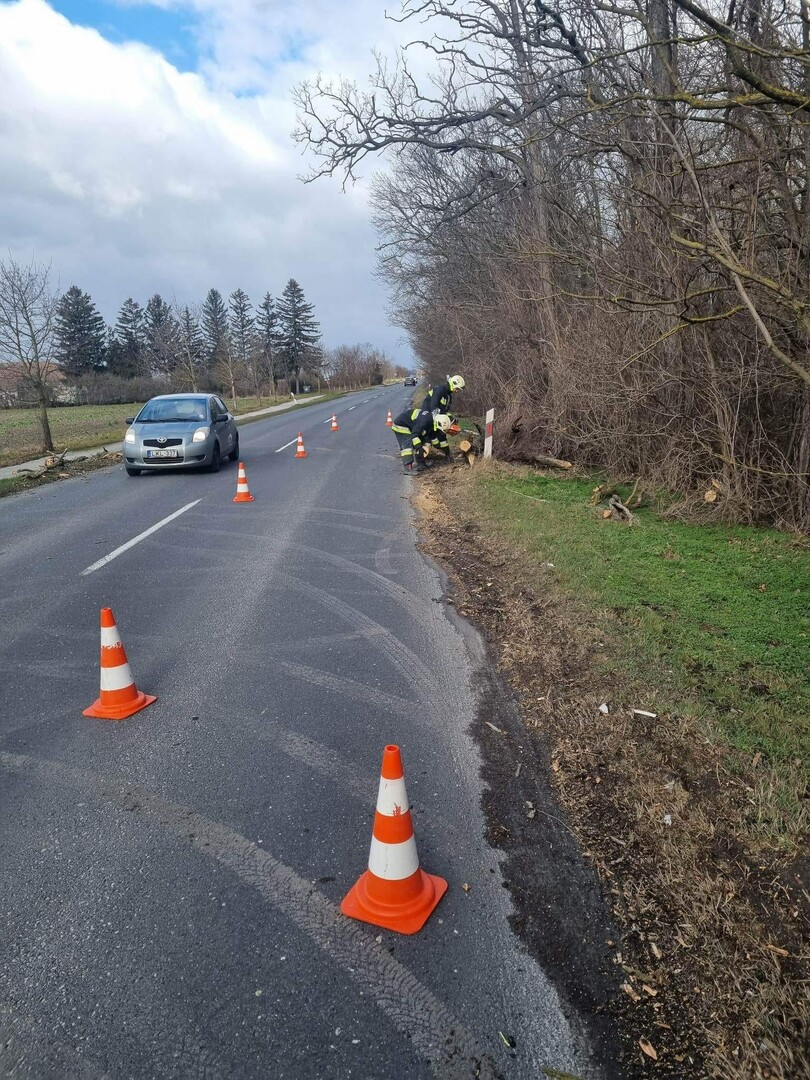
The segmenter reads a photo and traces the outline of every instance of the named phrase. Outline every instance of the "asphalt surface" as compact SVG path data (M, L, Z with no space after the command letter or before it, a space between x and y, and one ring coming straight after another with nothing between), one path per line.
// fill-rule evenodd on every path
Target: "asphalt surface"
M485 842L479 755L467 731L478 707L471 676L481 658L473 635L448 617L439 574L417 550L409 494L417 480L403 476L384 414L403 408L409 391L400 386L376 389L240 428L241 451L255 503L235 506L236 464L216 474L176 472L128 478L120 466L2 500L0 509L0 1075L18 1077L305 1077L542 1076L545 1068L596 1078L585 1040L543 973L512 934L498 854ZM339 902L366 866L382 750L389 741L401 745L421 866L448 879L451 888L421 933L405 938L340 916ZM98 612L112 606L138 687L159 697L155 705L121 723L90 720L81 713L98 695ZM110 553L192 502L192 507L108 562ZM299 461L290 442L301 430L310 456ZM342 430L328 430L333 410Z

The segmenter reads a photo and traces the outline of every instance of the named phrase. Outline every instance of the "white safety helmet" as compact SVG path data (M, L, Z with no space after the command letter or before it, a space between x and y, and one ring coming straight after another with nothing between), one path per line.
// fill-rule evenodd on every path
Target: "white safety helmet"
M439 413L434 419L434 427L443 432L447 432L451 426L452 422L451 417L446 414Z
M463 390L465 387L465 381L463 377L459 375L453 375L448 377L448 383L451 391Z

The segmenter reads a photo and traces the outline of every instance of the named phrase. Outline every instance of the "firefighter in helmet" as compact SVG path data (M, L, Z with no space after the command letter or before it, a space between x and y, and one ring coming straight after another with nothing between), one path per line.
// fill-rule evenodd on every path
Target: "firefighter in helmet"
M433 387L422 403L422 409L432 412L434 416L441 414L450 414L453 393L465 389L465 379L459 375L450 375L446 380ZM432 445L443 452L445 460L451 461L451 454L446 432L437 429L434 437L431 441Z
M434 440L439 433L445 434L452 424L451 417L441 413L435 416L427 409L414 408L405 410L395 418L391 430L395 435L400 448L400 455L405 473L418 473L424 470L422 459L424 444Z

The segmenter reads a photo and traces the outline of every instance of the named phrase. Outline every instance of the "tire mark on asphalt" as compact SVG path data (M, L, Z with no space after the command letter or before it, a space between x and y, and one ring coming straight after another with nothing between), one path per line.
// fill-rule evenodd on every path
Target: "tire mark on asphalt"
M300 579L290 576L285 579L285 586L311 597L343 618L357 629L370 630L374 627L379 631L373 639L374 643L405 676L411 685L417 689L419 702L435 708L445 696L441 693L430 668L391 631L339 598Z
M363 518L378 518L390 522L390 515L366 511L355 511L339 508L335 508L323 506L313 506L304 512L309 514L325 512Z
M399 535L397 532L378 530L355 525L341 521L333 521L326 523L322 523L320 527L331 529L339 529L373 537L378 539L389 540Z
M341 916L339 909L290 868L239 833L180 804L172 803L140 786L56 762L0 751L0 764L10 770L37 774L45 779L91 789L102 799L168 830L229 869L287 917L354 980L411 1043L417 1053L429 1062L436 1076L444 1080L472 1077L495 1079L498 1075L491 1057L485 1055L448 1007L358 924Z
M303 544L295 543L296 552L313 556L338 568L362 578L381 589L398 602L407 605L413 614L419 617L424 615L428 601L398 583L391 581L380 573L344 557Z
M358 774L359 768L330 747L280 725L276 722L264 722L265 709L257 715L235 714L230 707L218 703L214 708L227 713L230 721L240 721L240 729L247 726L252 737L273 746L290 758L330 780L373 812L378 788L377 776L362 778ZM420 813L424 808L418 795L413 799L413 787L409 792L412 810L420 815L418 829L440 830L446 836L457 837L459 829L458 821L450 821L436 805L431 806L428 814L423 818Z
M366 685L350 678L337 676L317 668L286 661L274 661L274 668L282 670L294 677L354 699L377 706L407 718L411 717L420 707L418 702L406 701Z
M268 647L272 644L274 655L286 647L291 648L296 654L305 649L314 648L320 648L325 645L331 645L361 639L371 641L375 638L387 632L384 627L378 625L370 629L363 628L358 630L327 634L298 639L286 635L283 639L275 641L266 640Z
M112 1080L111 1074L96 1064L90 1062L70 1045L56 1038L31 1019L19 1015L4 1005L0 1005L0 1076L10 1078L32 1077L38 1080ZM51 1056L58 1054L59 1066L48 1064L44 1059L50 1050Z

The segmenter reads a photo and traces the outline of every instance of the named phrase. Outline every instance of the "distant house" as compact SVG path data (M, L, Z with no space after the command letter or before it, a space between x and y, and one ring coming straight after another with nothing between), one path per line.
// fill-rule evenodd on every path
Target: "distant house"
M25 366L19 363L0 363L0 408L19 408L32 407L37 404L37 394L29 379ZM62 372L54 367L47 376L48 395L49 403L68 404L74 403L76 399L76 391L74 387L66 385L65 378Z

